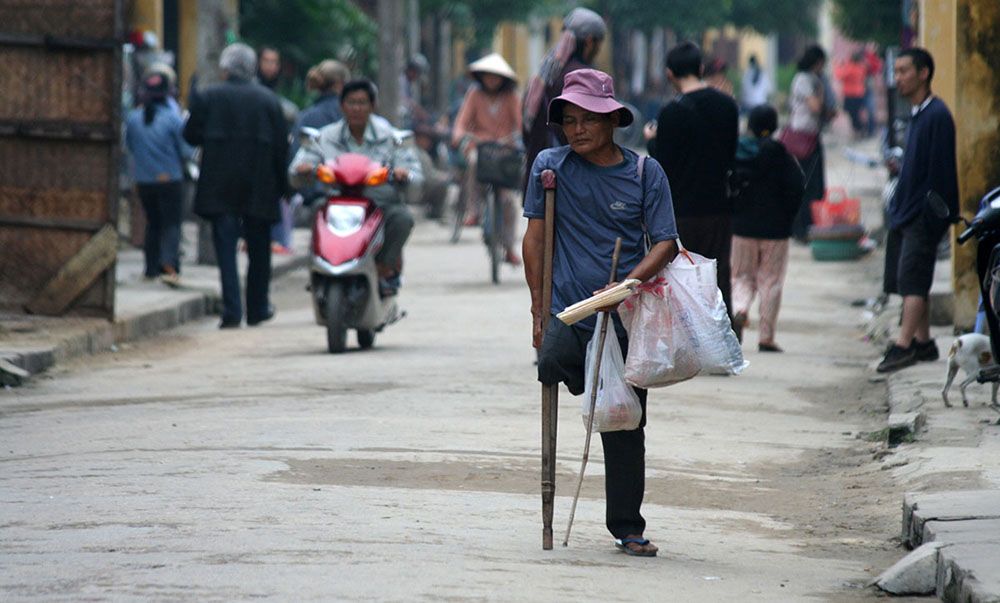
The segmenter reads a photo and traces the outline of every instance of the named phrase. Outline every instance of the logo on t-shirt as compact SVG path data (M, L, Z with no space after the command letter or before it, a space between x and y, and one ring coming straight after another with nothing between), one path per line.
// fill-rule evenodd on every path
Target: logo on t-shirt
M608 205L611 209L617 211L625 210L628 206L622 201L616 201Z

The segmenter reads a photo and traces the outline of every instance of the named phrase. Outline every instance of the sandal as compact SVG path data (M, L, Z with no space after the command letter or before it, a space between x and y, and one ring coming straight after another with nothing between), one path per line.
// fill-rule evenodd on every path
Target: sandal
M628 538L616 539L614 542L616 548L631 556L649 557L654 557L658 554L656 550L649 551L644 549L638 550L626 545L635 544L644 547L651 544L649 540L639 537L626 537Z

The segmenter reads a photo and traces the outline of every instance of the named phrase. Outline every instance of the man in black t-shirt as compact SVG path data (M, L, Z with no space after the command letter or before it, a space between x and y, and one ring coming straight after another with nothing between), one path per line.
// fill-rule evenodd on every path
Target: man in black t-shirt
M655 127L647 127L648 151L664 168L671 188L680 240L687 249L718 261L718 283L731 316L730 288L730 256L732 236L731 217L732 209L727 197L727 175L733 167L738 139L738 106L733 98L708 86L702 79L703 61L701 50L693 42L683 42L670 50L667 56L667 76L679 94L661 110Z

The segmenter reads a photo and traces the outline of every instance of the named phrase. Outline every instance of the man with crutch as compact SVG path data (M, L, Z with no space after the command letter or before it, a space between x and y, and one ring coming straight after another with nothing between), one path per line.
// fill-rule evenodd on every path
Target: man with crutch
M627 126L634 120L631 112L615 99L612 77L595 69L581 69L565 75L563 94L552 100L548 108L548 122L561 126L569 144L541 152L533 163L523 210L529 222L523 245L526 279L532 296L533 344L539 351L538 375L543 391L543 548L551 548L552 503L554 496L555 457L556 387L562 381L575 396L584 392L586 346L595 329L594 317L567 327L552 315L606 287L616 240L622 239L618 274L645 281L657 274L677 254L677 233L669 187L664 171L654 160L646 159L641 170L639 155L613 143L614 128ZM655 556L657 548L643 537L645 522L640 512L644 489L644 437L646 390L637 389L644 416L636 430L601 433L605 462L607 508L606 523L619 549L630 555ZM626 332L612 306L614 330L623 350L627 350ZM547 222L552 228L551 236L546 237ZM547 221L546 200L550 205Z

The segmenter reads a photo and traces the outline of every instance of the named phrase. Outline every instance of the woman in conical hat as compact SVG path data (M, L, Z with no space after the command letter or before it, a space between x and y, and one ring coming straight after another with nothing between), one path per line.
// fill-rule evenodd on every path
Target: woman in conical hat
M476 143L491 141L511 145L520 144L521 120L521 105L517 90L517 75L500 54L492 53L470 64L468 69L470 76L478 82L468 90L453 126L452 145L463 148L468 164L463 185L467 207L466 225L477 224L482 197L480 187L475 177ZM497 189L498 196L504 208L504 229L503 244L505 251L505 261L518 266L521 260L516 251L515 239L519 214L515 191L507 189Z

